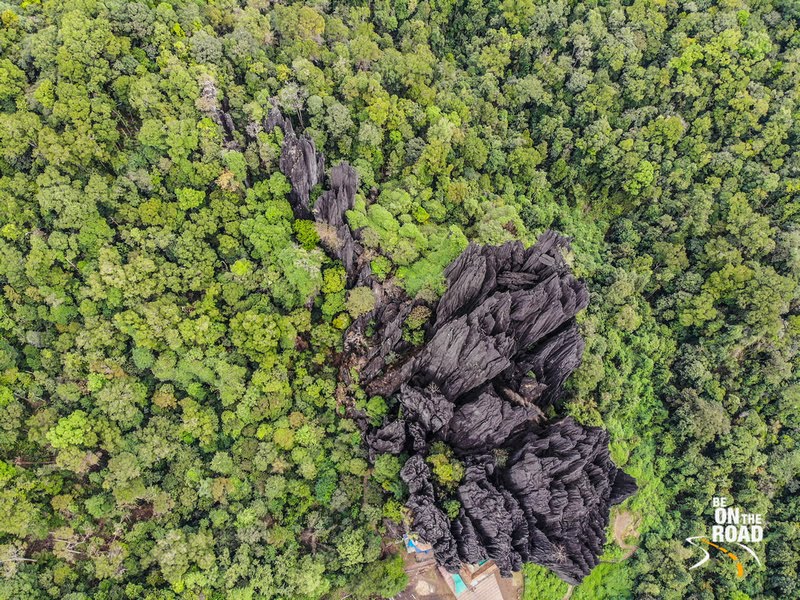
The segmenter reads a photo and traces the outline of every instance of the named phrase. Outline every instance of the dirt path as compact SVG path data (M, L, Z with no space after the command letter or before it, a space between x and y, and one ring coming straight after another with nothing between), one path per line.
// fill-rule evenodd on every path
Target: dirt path
M638 519L631 511L620 511L615 518L613 528L613 532L615 541L622 549L626 551L624 556L620 560L615 562L620 562L630 557L639 547L626 543L625 539L632 536L638 538L639 534L638 529Z
M435 560L432 558L421 563L416 562L414 553L406 553L403 547L404 568L409 578L409 583L405 590L395 597L395 600L456 600L437 569Z
M524 586L524 578L521 572L513 572L511 578L496 577L501 591L502 600L520 600L522 597Z

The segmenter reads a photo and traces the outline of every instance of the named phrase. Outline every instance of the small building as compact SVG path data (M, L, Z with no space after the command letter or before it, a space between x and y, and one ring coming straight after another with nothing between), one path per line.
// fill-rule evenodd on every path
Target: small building
M407 553L414 553L416 554L415 558L418 563L433 558L432 546L424 541L417 539L416 540L407 534L403 535L403 540Z
M436 564L432 546L424 541L414 532L403 534L403 541L408 558L413 554L416 564L409 566L406 560L406 571L411 579L419 585L424 584L427 591L421 592L418 588L409 598L424 598L428 600L493 600L515 600L518 596L514 585L507 585L505 579L501 585L499 569L493 560L486 560L476 564L462 566L458 573L452 574Z
M440 572L450 589L458 600L503 600L503 595L497 579L499 570L494 561L485 561L477 565L463 565L458 574L451 574L440 567Z

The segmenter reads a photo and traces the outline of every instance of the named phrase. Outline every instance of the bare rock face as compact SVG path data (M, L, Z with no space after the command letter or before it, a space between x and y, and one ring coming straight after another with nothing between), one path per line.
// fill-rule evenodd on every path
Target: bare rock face
M454 405L433 385L423 390L404 384L398 397L400 402L409 418L420 424L425 432L436 433L449 423L453 417Z
M558 397L564 380L579 365L584 346L573 317L588 304L588 293L584 284L573 278L561 253L567 246L567 239L547 231L535 245L526 250L517 242L494 247L469 246L446 271L448 289L436 306L436 318L430 339L413 360L413 380L424 385L435 382L449 399L455 399L491 381L515 396L518 401L546 408ZM368 391L385 395L395 393L403 381L384 373L367 384ZM399 330L397 323L386 323L386 339L391 339ZM367 374L369 379L379 370L374 367Z
M501 475L503 485L519 503L525 514L529 531L538 530L543 537L539 543L529 545L529 560L550 568L568 582L577 583L596 566L605 540L605 529L608 524L608 508L634 493L636 486L632 478L617 468L610 459L608 448L609 440L607 431L594 427L583 427L570 418L565 418L538 430L530 430L520 441L520 447L512 453Z
M317 151L313 140L306 134L296 136L292 124L276 109L272 109L265 121L265 129L270 133L277 125L284 133L279 166L281 171L290 181L292 186L291 201L294 214L299 219L312 219L316 222L322 242L330 254L341 261L348 275L348 283L353 286L358 278L359 285L369 285L371 281L369 267L356 264L363 249L355 239L346 221L345 213L353 208L358 185L358 174L352 166L342 163L332 168L327 181L327 187L311 207L311 189L324 182L324 156Z
M274 107L266 118L265 127L266 131L271 132L276 125L282 129L284 136L279 163L280 170L289 180L292 186L291 199L293 209L296 217L302 219L311 219L310 193L312 188L322 181L324 173L324 156L316 151L314 142L306 133L298 137L295 133L292 124Z
M353 208L355 196L358 185L358 176L355 170L349 165L344 163L332 168L329 180L330 189L323 192L314 206L313 213L316 221L326 227L331 228L332 236L326 236L323 240L332 254L341 260L349 277L354 276L356 269L356 259L361 250L354 239L345 219L345 212Z
M409 488L410 496L407 505L413 512L413 524L416 531L432 545L434 553L438 562L453 572L457 572L461 564L456 541L450 529L450 521L443 511L437 506L432 483L430 470L420 454L416 454L407 461L400 474L403 480Z
M367 441L370 449L370 453L373 458L377 453L384 453L399 454L406 446L406 425L404 421L400 420L395 420L380 428L372 431L367 436Z
M414 528L433 548L438 563L456 573L462 564L494 559L504 576L520 569L525 561L547 566L569 583L578 583L596 566L606 538L610 507L637 491L634 480L615 466L609 457L609 434L600 428L583 426L568 417L548 422L546 413L556 410L564 381L579 366L584 347L574 316L588 305L587 286L573 277L564 256L569 240L549 230L527 250L519 241L496 246L470 245L445 271L448 288L436 305L426 305L436 316L423 327L424 342L416 347L404 337L404 323L416 306L427 304L374 281L356 233L347 225L346 212L352 208L359 181L355 169L344 163L333 168L314 207L310 203L310 189L323 181L324 160L308 136L296 137L290 123L274 109L264 123L268 131L279 125L285 134L279 168L292 181L292 204L297 218L314 218L327 251L345 265L349 285L370 285L378 300L374 311L355 320L345 334L343 380L349 382L349 369L355 369L366 392L395 400L394 418L365 431L372 461L382 452L408 457L400 474L408 488ZM434 477L425 459L432 443L445 443L466 469L455 491L445 489ZM451 520L441 507L447 499L461 504L457 517Z
M568 240L549 230L530 248L525 250L519 242L505 244L498 247L480 247L472 244L447 269L448 289L438 303L435 329L437 334L464 316L480 323L480 332L492 331L495 338L502 336L513 340L511 354L505 353L510 362L503 375L509 387L528 401L546 407L558 394L565 378L579 365L584 346L573 317L588 305L588 293L584 284L574 279L560 252L568 247ZM527 371L534 371L538 385L522 385ZM496 358L491 355L485 357L489 362L488 374ZM472 355L472 362L484 363L483 357Z
M448 398L457 398L494 378L510 367L515 348L515 341L508 327L510 319L510 297L493 297L474 311L449 322L438 329L415 362L415 378L426 384L435 383Z
M408 381L413 363L411 359L415 348L403 338L403 324L417 303L402 296L398 297L382 297L376 294L378 301L375 309L370 313L359 317L345 333L345 350L354 355L362 356L362 364L359 369L361 377L364 381L370 382L370 393L387 396L397 391L404 381ZM374 323L374 330L382 332L379 338L372 336L371 340L366 339L365 332L370 323ZM388 366L394 358L394 367L389 371Z
M542 417L541 411L535 407L516 406L500 397L491 386L487 386L475 398L459 406L449 422L446 440L453 448L463 452L481 451L486 452L502 446L515 434L524 430L532 423L538 422Z

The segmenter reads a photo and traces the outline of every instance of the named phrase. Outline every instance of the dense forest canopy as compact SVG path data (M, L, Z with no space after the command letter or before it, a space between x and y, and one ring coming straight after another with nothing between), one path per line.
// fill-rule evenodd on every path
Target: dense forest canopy
M274 106L306 132L326 158L325 170L345 159L356 169L360 186L347 225L360 234L376 280L430 304L446 291L445 268L472 242L492 246L519 239L528 246L547 228L572 237L569 264L589 284L590 307L578 318L587 349L560 408L582 423L609 429L613 461L636 478L640 491L623 505L638 518L639 549L627 560L609 535L604 562L574 591L573 598L790 598L799 595L800 356L800 118L800 11L791 0L685 1L406 0L363 2L25 0L0 6L0 598L93 599L392 597L406 584L401 561L387 546L392 525L406 520L399 459L387 454L370 461L355 414L379 425L388 414L387 400L339 377L344 331L376 303L370 288L348 282L344 266L324 251L327 232L292 212L289 181L278 167L284 131L262 126ZM739 579L722 560L688 572L697 555L682 540L703 531L716 493L767 516L766 539ZM555 577L533 567L527 570L529 598L564 596ZM464 469L444 447L430 464L441 485L458 484ZM403 325L409 343L419 344L425 315L418 312Z

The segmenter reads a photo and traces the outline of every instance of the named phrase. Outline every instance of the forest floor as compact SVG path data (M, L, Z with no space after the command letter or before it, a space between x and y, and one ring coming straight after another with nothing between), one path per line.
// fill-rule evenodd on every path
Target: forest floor
M625 552L624 556L620 560L614 562L619 562L628 558L638 549L638 546L627 543L626 540L632 537L638 539L639 535L638 528L639 520L635 514L629 511L621 511L615 516L613 527L613 533L615 541Z
M522 572L513 572L512 577L508 578L498 577L497 579L504 600L518 600L522 598L524 587L524 577Z
M404 554L405 569L409 582L405 590L395 597L395 600L455 600L455 596L450 590L436 567L436 561L432 559L420 563L416 562L415 555L411 554Z

